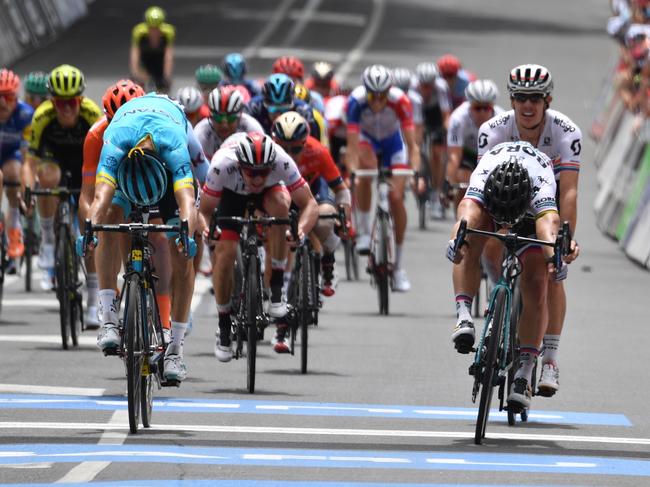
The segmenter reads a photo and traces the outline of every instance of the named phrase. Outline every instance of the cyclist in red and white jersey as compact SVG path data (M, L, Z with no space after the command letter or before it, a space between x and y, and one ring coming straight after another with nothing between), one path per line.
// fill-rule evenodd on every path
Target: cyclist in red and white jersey
M323 98L326 103L328 98L339 95L341 91L340 86L334 78L334 69L330 63L320 61L314 63L310 77L305 80L305 86L310 90L318 92Z
M176 95L176 99L183 107L184 112L192 127L196 126L200 121L209 116L209 112L208 108L204 103L203 96L200 90L194 86L186 86L179 89Z
M300 209L298 231L300 240L312 230L318 219L318 206L292 158L268 136L255 132L234 134L225 141L212 159L200 202L200 212L208 223L214 210L218 207L220 216L244 216L248 201L252 199L260 209L273 217L288 218L291 201ZM231 314L231 298L233 282L233 270L241 225L223 223L220 239L215 243L213 281L219 317L219 330L216 337L215 354L219 361L228 362L232 359L231 338L232 323ZM286 228L282 226L273 226L269 231L269 239L272 269L270 281L264 284L271 287L271 302L268 315L281 321L286 315L287 311L282 289L288 252L288 246L285 234ZM285 327L277 327L275 351L284 354L290 350L285 340Z
M347 115L347 163L352 170L359 168L368 169L376 168L380 165L394 169L414 167L417 171L420 165L420 152L416 141L411 102L403 91L393 85L391 73L385 66L373 65L365 69L362 76L363 84L354 89L348 98ZM405 271L401 266L403 244L406 231L407 216L404 201L404 192L407 178L403 176L393 176L390 197L391 210L395 223L396 250L393 277L393 290L404 292L410 290L410 283ZM361 179L357 185L358 217L358 227L357 248L361 253L368 252L370 241L370 231L372 184L371 179ZM377 161L380 154L382 161Z

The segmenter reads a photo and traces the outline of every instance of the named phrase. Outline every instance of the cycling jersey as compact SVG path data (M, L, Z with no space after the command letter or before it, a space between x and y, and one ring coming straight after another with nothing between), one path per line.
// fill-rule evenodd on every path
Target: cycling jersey
M21 149L27 146L30 137L31 123L34 110L30 105L22 101L18 101L14 110L6 122L0 124L0 165L9 160L15 159L22 162L22 153Z
M366 88L362 85L353 90L348 99L347 112L347 131L352 132L358 132L375 141L379 141L391 138L394 134L406 129L412 129L414 126L411 102L403 91L396 87L391 87L389 91L386 106L378 112L373 112L368 104Z
M220 84L220 86L233 86L241 92L244 97L244 101L247 105L251 99L257 96L261 95L261 90L257 82L251 79L245 79L237 83L232 82L234 81L224 79Z
M463 161L472 162L471 170L475 167L478 155L477 144L479 128L475 123L471 115L471 106L470 102L465 102L454 110L450 117L448 134L447 135L447 147L462 147L463 151ZM504 111L501 107L494 105L494 115L499 115Z
M84 140L90 128L101 116L101 112L98 106L88 98L82 97L80 104L80 110L78 120L72 128L65 128L61 126L57 119L55 107L50 99L40 105L33 115L31 136L29 146L29 153L41 159L58 163L62 169L69 170L72 177L69 183L69 187L78 189L81 185Z
M163 73L164 53L166 48L174 44L175 36L175 29L172 25L165 23L161 24L159 28L162 34L160 44L156 46L151 45L149 37L149 29L145 22L136 25L132 31L132 45L139 47L140 53L140 62L147 72L155 79L163 79Z
M527 169L533 187L530 205L528 210L536 219L549 211L557 212L556 197L556 183L554 178L552 162L547 155L536 149L530 144L526 142L506 142L497 145L484 154L470 178L469 186L464 197L475 201L482 206L484 205L484 188L488 177L492 170L505 161L514 158Z
M465 95L465 90L471 81L473 77L470 73L463 69L458 71L455 79L455 83L453 85L449 85L449 91L453 109L458 107L466 100Z
M333 188L341 184L343 181L341 174L334 161L328 149L321 144L317 139L310 136L307 139L299 158L296 162L301 175L311 186L318 178L324 178L328 185Z
M547 109L545 113L544 127L536 148L548 156L553 163L556 178L558 181L562 170L579 171L580 167L581 139L581 130L568 117L555 110ZM497 144L508 141L519 141L520 137L515 118L514 110L510 110L492 118L482 125L479 130L478 147L479 158Z
M213 156L203 190L205 194L213 197L220 198L225 190L242 195L252 194L250 190L246 185L243 178L235 151L237 143L247 134L237 133L226 139L219 150ZM290 193L302 187L307 184L293 160L279 145L275 143L276 158L271 170L265 182L265 189L284 183Z
M413 116L413 123L416 125L422 125L424 121L423 112L423 101L422 97L419 92L413 89L408 89L407 95L410 101L412 106Z
M212 126L210 119L203 119L194 128L194 132L203 149L204 152L208 159L212 159L212 157L222 144L223 141ZM235 132L264 132L263 128L255 118L248 114L242 113Z
M109 122L105 114L91 127L87 134L84 142L83 151L82 180L84 184L94 184L101 151L103 144L103 136L105 131L108 126Z
M325 96L325 103L330 97L339 95L340 91L340 87L336 81L337 80L331 79L329 83L329 91L327 96ZM305 80L304 85L308 89L312 92L316 91L316 83L313 77L310 77Z
M346 113L347 107L347 96L341 95L329 97L326 103L325 110L325 117L328 127L330 137L337 137L342 139L346 139L347 129L346 127L347 123Z
M317 111L322 115L324 115L325 109L325 103L323 98L321 94L315 91L310 91L310 98L309 105Z
M165 163L168 170L173 176L174 192L184 188L194 188L190 154L188 147L190 140L187 121L182 106L167 97L151 93L144 96L132 99L118 109L104 134L104 145L102 149L97 174L96 183L105 183L117 189L116 175L119 164L127 156L128 151L149 136L157 152ZM196 143L200 149L200 144Z

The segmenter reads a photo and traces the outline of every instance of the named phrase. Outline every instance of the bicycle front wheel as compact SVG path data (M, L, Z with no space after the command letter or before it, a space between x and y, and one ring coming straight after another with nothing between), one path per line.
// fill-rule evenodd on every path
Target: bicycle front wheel
M34 227L34 215L26 218L26 225L24 239L25 248L23 258L25 265L25 276L24 274L25 288L25 292L31 292L32 288L32 257L34 253L34 249L36 248L36 237Z
M261 300L258 261L256 257L249 258L247 273L246 292L245 298L246 302L247 352L247 387L250 394L254 393L255 387L256 359L257 329L257 324L258 310Z
M142 288L139 277L135 274L130 277L127 293L127 299L125 307L125 331L127 386L129 426L132 433L137 433L142 405L142 400L141 396L143 387L142 378L143 362L145 355L143 344L143 333L145 310L145 305L143 301Z
M506 289L499 289L495 300L494 309L489 311L486 326L490 326L486 339L488 342L484 357L482 369L482 377L481 392L475 434L475 444L480 445L484 437L492 400L493 390L499 379L498 374L498 370L499 350L501 338L501 333L504 328L507 317L505 313L506 299Z
M148 286L146 292L146 334L143 338L143 348L147 353L143 360L141 404L141 417L142 423L145 428L149 428L151 424L151 419L153 407L153 400L154 380L152 368L155 368L160 374L164 367L164 346L162 333L162 328L154 292L152 287ZM156 354L161 354L158 363L150 363L150 357Z
M71 331L70 322L71 324L71 314L72 304L68 294L68 290L70 286L68 279L69 275L67 269L70 260L67 243L67 231L65 227L61 227L58 232L56 244L55 276L56 282L56 293L59 304L60 327L63 350L68 350Z
M310 287L312 283L311 275L313 275L313 261L310 257L307 247L304 247L301 251L301 261L299 283L299 313L298 313L300 325L301 369L301 374L307 374L308 349L308 328L311 315L310 302Z
M379 310L381 315L389 315L389 288L390 282L388 258L388 227L387 216L383 216L379 215L377 220L378 230L377 254L375 263L376 271L375 276L377 283Z
M65 271L67 274L66 282L68 286L66 290L66 294L70 305L69 319L71 336L73 346L78 346L78 338L82 332L82 321L83 317L82 298L80 290L81 284L79 281L79 266L80 262L74 251L73 243L70 237L66 239L66 262Z

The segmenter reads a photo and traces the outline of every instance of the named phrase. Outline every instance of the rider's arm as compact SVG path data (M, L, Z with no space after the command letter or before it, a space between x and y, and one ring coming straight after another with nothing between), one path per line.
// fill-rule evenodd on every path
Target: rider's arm
M166 80L171 80L174 66L174 46L170 44L165 50L164 56L163 75Z
M188 224L189 234L192 237L197 230L201 232L205 229L199 229L197 225L197 213L195 203L195 194L194 187L185 186L175 190L174 195L179 208L179 216L181 220L187 220Z
M347 138L347 144L345 162L349 172L356 171L359 167L359 143L360 139L358 130L350 130L348 125Z
M577 195L578 179L579 173L575 171L564 171L560 173L560 192L559 199L560 217L562 221L568 221L572 232L575 233L577 222Z
M448 146L447 153L448 158L447 160L446 177L447 181L451 184L457 183L457 173L460 166L461 161L463 152L463 148L459 146Z
M317 204L307 184L303 184L303 185L291 192L291 198L293 202L300 210L298 226L298 232L300 237L309 234L317 222L319 213Z
M537 239L553 242L555 241L558 233L560 220L559 214L554 210L539 213L536 217L535 223ZM547 260L553 257L554 251L552 247L546 246L542 246L542 251L544 256Z
M143 35L143 28L146 35L146 26L139 24L134 27L132 34L132 39L130 51L129 62L131 75L138 81L145 81L149 78L147 74L140 66L141 51L139 45L141 35Z
M94 197L86 218L95 224L101 224L107 221L106 215L111 203L115 191L115 187L109 183L98 181L95 187Z
M419 146L416 141L416 137L414 125L408 128L403 129L403 134L408 150L409 154L409 158L412 168L419 172L420 166L420 151Z

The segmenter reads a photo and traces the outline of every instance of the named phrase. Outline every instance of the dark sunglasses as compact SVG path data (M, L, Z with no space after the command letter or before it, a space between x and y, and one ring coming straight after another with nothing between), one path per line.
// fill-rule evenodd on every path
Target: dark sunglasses
M491 105L471 105L471 109L478 112L483 111L491 111L493 110L493 106Z
M79 106L80 102L80 97L65 98L61 98L53 97L52 100L57 110L63 110L67 108L75 109Z
M367 100L371 102L375 100L386 100L388 96L388 92L368 92L367 95Z
M10 103L16 101L17 97L17 95L13 93L1 93L0 96L6 103Z
M225 113L212 113L212 119L217 123L222 123L225 121L230 124L237 122L239 119L240 114L230 114L223 112Z
M255 179L253 178L259 177L266 178L270 173L272 168L267 168L255 169L247 167L242 167L241 169L243 174L250 178Z
M512 98L516 101L520 103L523 103L529 100L534 103L538 103L544 100L544 95L540 94L529 94L517 93L512 96Z
M266 105L266 107L269 113L283 113L289 111L293 109L293 104L291 103L292 104L271 105Z

